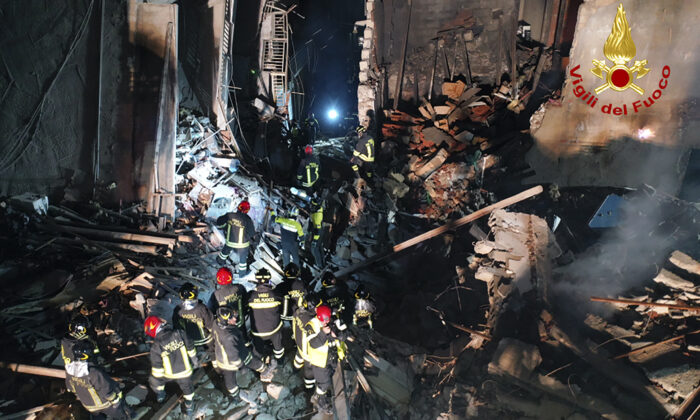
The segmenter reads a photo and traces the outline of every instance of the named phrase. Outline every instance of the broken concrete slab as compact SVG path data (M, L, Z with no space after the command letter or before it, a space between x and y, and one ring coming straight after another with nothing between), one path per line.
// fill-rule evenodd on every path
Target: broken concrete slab
M425 164L415 171L415 173L417 176L425 178L442 165L450 154L444 149L440 149L436 154L429 162Z
M537 347L513 338L505 338L501 339L489 365L490 374L495 366L499 372L508 374L516 378L525 379L529 378L542 361L541 355Z

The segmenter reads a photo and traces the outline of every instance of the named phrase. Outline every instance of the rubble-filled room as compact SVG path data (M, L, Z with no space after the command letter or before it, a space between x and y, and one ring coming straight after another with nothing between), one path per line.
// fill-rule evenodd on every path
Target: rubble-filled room
M453 420L461 419L630 420L700 420L700 83L700 2L673 0L5 0L0 3L0 288L0 419Z

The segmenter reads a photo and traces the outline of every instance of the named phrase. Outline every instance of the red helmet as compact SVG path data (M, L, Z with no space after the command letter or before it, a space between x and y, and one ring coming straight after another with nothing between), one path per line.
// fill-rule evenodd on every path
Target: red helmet
M160 329L163 324L163 320L156 316L150 316L146 318L144 325L144 330L145 334L154 338Z
M232 271L228 268L227 267L223 267L218 270L216 275L217 283L220 285L226 285L231 283L232 281L233 275Z
M316 308L316 315L317 319L323 323L324 325L330 322L332 312L331 311L330 307L325 305L322 305Z
M306 145L304 151L306 155L310 155L313 154L313 146L311 145Z
M240 202L238 206L238 211L244 213L248 213L250 209L250 203L246 200L244 200Z

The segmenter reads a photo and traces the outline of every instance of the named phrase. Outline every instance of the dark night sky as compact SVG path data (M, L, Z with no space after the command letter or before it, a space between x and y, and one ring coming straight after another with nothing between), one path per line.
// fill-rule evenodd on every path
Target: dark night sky
M364 19L362 0L302 0L297 10L307 19L302 19L292 13L290 19L297 56L297 65L307 65L302 73L305 96L305 107L308 112L314 112L323 132L329 135L343 135L345 130L340 126L343 122L343 118L357 112L356 108L357 72L360 50L357 44L357 37L352 35L353 25L355 21ZM328 109L334 106L341 116L333 124L326 116ZM307 114L296 116L303 120Z

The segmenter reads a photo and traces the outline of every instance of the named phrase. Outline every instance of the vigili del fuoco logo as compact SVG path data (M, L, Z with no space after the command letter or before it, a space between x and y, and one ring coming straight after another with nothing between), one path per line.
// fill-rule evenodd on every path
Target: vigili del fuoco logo
M609 89L616 93L632 89L643 98L630 104L610 102L599 107L602 113L617 115L626 115L639 112L643 107L649 108L662 97L663 90L667 87L670 74L670 66L664 65L662 69L662 77L658 83L658 88L648 93L634 82L644 77L650 72L647 59L635 60L631 68L627 65L636 55L636 49L623 5L619 4L610 34L605 42L603 51L605 56L613 65L609 67L606 60L592 59L593 66L589 71L604 82L591 92L586 91L580 84L583 79L578 72L582 66L577 65L569 71L574 80L572 84L574 95L582 100L592 108L596 108L598 101L597 95Z

